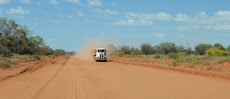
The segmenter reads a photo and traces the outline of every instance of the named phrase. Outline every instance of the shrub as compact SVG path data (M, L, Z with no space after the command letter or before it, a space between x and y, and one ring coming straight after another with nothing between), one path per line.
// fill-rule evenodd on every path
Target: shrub
M174 59L179 58L179 55L176 53L169 53L167 54L168 56L169 57Z
M65 55L65 51L61 49L58 49L54 51L53 55L58 56L60 56Z
M185 51L185 47L181 45L180 46L176 46L177 52L184 52Z
M217 43L213 45L215 46L213 47L220 49L221 50L225 50L224 46L222 44L218 43Z
M8 62L5 62L1 61L0 64L1 67L5 69L6 68L10 68L11 66L12 65Z
M218 63L221 64L229 61L229 58L220 58L222 59L218 60Z
M211 48L207 50L206 55L207 56L228 56L229 54L229 52L222 50L221 50L217 48Z
M156 55L154 58L160 59L162 57L160 55Z
M154 50L153 52L153 47L149 44L143 44L142 43L141 48L142 53L146 55L153 54Z
M142 52L138 50L134 50L136 51L132 51L131 54L130 52L131 56L140 55L142 54Z
M182 64L183 62L179 59L174 59L176 60L172 61L171 65L172 63L172 66L178 66Z
M206 51L211 48L212 48L212 45L208 44L200 44L196 46L195 49L195 53L201 55L205 55Z
M117 56L122 57L126 54L125 53L121 51L122 52L118 52L117 55Z
M211 70L216 66L214 65L207 67L207 70Z
M12 54L9 49L5 47L4 49L3 47L2 54L3 52L3 57L11 57L12 55Z
M185 56L187 54L184 52L179 52L178 55L181 56Z
M188 65L188 67L193 68L194 68L195 65L191 63Z
M40 57L36 55L37 56L34 56L35 61L36 60L40 60Z
M192 54L193 50L192 52L192 48L189 47L185 49L185 53L188 55Z
M177 52L176 44L171 42L164 42L160 44L161 55L162 54L175 53Z
M122 46L121 45L119 52L124 52L126 54L130 54L131 50L130 46L126 45Z
M226 49L226 52L227 50L230 54L230 47L229 45Z
M204 62L200 60L196 60L192 62L192 64L197 65L202 64Z

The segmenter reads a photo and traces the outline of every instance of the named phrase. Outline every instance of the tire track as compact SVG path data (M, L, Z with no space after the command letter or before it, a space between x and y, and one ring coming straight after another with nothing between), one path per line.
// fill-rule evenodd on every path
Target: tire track
M36 99L40 94L47 86L47 85L51 83L51 82L59 73L63 68L65 64L66 64L70 57L67 57L65 61L63 62L61 66L57 71L51 78L52 79L50 79L44 84L45 85L41 87L38 91L32 98L32 99Z

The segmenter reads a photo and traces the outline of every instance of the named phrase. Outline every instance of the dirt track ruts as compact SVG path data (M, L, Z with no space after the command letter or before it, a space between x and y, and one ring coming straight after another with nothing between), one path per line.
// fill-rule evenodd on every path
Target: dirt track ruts
M23 75L16 76L0 81L0 99L229 99L230 95L230 80L224 80L186 74L173 71L152 68L148 68L139 66L120 64L110 62L106 62L98 63L88 61L80 60L74 57L68 58L61 58L54 61L49 61L52 63L39 63L43 65L38 65L38 67L34 67L35 71L27 73L23 73Z

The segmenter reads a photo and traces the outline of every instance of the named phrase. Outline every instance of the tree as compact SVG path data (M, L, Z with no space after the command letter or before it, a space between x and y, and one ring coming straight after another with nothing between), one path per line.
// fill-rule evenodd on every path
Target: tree
M160 44L161 55L162 54L175 53L177 52L176 44L171 42L164 42Z
M177 52L185 52L185 47L181 45L180 46L176 46Z
M26 41L27 38L30 33L31 35L31 31L29 31L27 27L22 26L16 23L16 21L12 19L4 18L0 18L0 33L2 37L1 41L3 46L7 47L12 53L14 53L18 54L22 52L23 52L24 48L27 46Z
M141 47L141 52L146 55L153 54L154 50L153 52L153 47L149 44L142 44Z
M119 51L122 52L124 52L126 54L130 54L131 51L130 46L126 45L122 46L121 46Z
M28 44L26 48L25 49L25 50L23 54L39 54L41 51L41 47L45 46L44 43L43 39L39 36L35 36L37 37L31 37L27 40L27 44Z
M217 43L213 45L215 46L213 47L215 47L221 50L225 50L224 46L222 44L218 43Z
M42 55L52 55L54 53L53 49L48 46L43 46L44 47L41 47L40 55L41 54Z
M195 53L201 55L205 55L206 51L214 46L210 45L211 44L200 44L196 46L195 49Z
M230 47L229 45L226 49L226 52L227 50L230 54Z
M138 50L135 50L130 53L132 56L138 55L141 55L142 53L142 52Z
M65 54L66 52L62 49L56 49L53 54L53 55L58 56L66 55Z
M48 54L52 54L52 49L46 46L44 43L43 39L39 36L34 37L30 37L30 36L32 33L27 27L17 24L15 20L11 19L5 18L0 17L0 54L3 54L3 56L8 56L12 54L43 54L47 55Z
M191 47L187 47L189 48L186 48L184 52L188 55L192 54L192 52L193 52Z
M159 45L155 45L153 48L153 53L156 54L161 54L162 53L161 46Z

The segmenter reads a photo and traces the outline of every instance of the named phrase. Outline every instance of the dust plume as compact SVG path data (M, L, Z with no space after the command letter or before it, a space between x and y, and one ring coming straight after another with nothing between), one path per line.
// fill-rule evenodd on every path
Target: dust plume
M101 39L96 39L88 41L78 52L75 53L77 54L73 55L79 59L88 60L93 60L91 55L91 51L97 48L106 48L107 50L107 57L109 57L109 53L111 53L115 51L117 49L115 48L114 44L110 43L107 43L109 42ZM114 46L114 47L110 47L113 46Z

